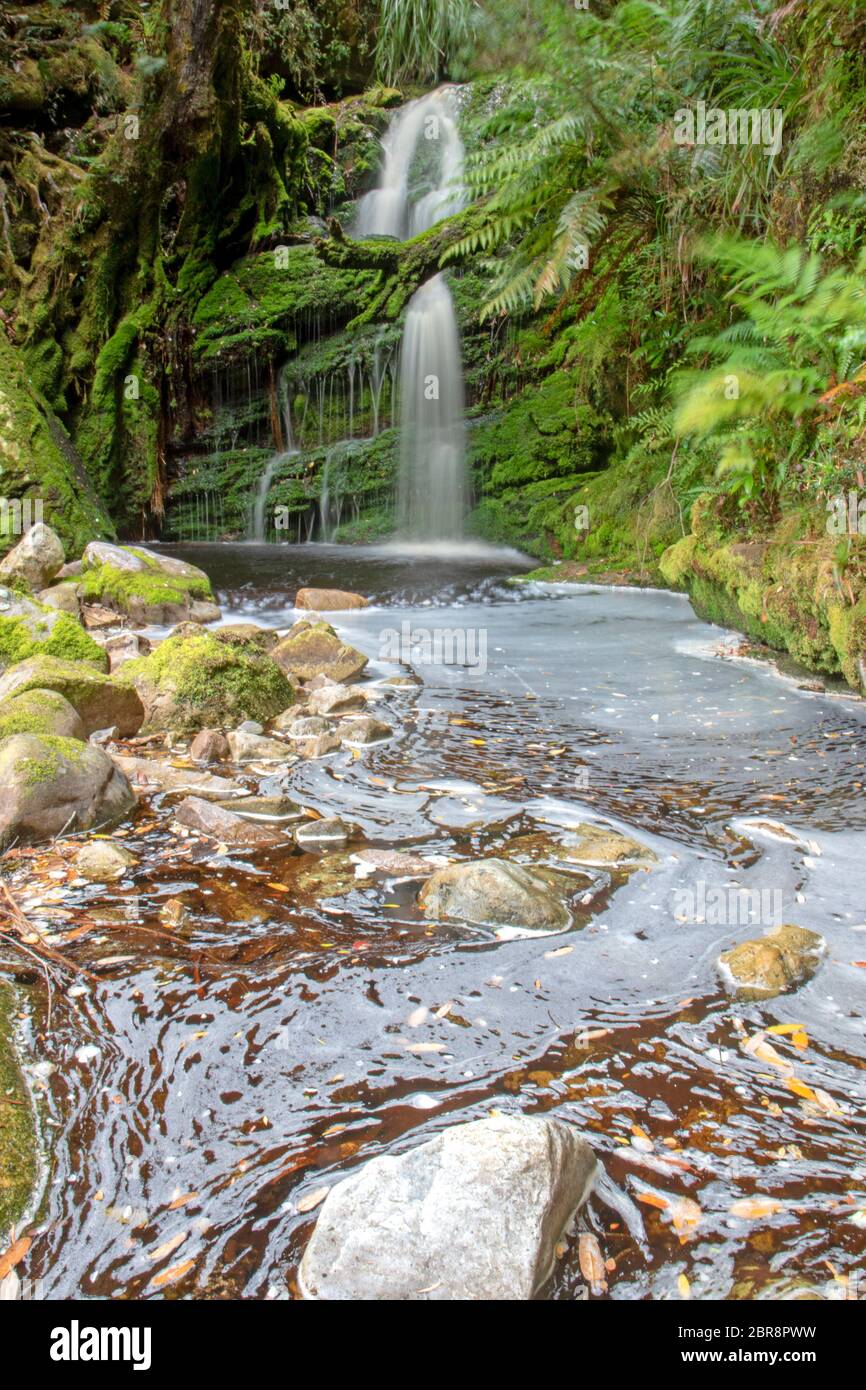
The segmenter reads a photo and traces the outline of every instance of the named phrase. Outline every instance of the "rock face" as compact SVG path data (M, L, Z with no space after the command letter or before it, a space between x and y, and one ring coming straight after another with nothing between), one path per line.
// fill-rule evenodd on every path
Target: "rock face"
M80 716L86 735L115 725L121 737L131 736L138 732L144 717L144 708L134 689L115 682L86 663L62 660L48 656L39 656L17 663L0 676L0 701L9 696L27 691L47 689L60 692Z
M753 1000L769 998L795 988L811 979L818 967L825 945L824 938L818 934L791 924L784 924L773 928L763 937L745 941L720 956L719 965L724 979L740 998Z
M297 592L294 605L296 609L324 612L365 608L368 604L368 600L357 593L335 589L304 587Z
M43 589L58 573L64 564L65 557L62 544L55 532L42 522L38 522L29 529L18 543L0 562L0 579L4 582L22 580L33 590Z
M90 829L115 824L135 806L135 796L126 778L103 750L72 739L19 734L4 741L0 747L0 847L4 848L14 841L21 843L37 842L67 832Z
M87 661L99 670L108 670L108 660L103 650L85 630L75 616L56 607L38 602L6 589L0 589L0 669L38 655L47 655L69 660Z
M84 845L76 856L75 863L80 875L94 882L110 882L125 877L137 862L136 857L126 848L111 841L95 839Z
M51 690L33 689L10 697L0 704L0 739L19 733L45 734L84 741L87 737L84 725L79 715L61 693Z
M561 930L570 924L570 914L544 878L522 866L498 859L492 858L452 865L433 874L421 890L419 901L425 916L430 919L461 921L496 927L509 927L527 930Z
M286 837L274 828L247 820L229 810L197 797L188 797L178 807L174 816L179 823L215 840L234 846L249 848L268 848L287 844Z
M597 1167L593 1152L571 1127L555 1119L502 1116L452 1126L433 1139L401 1155L376 1157L330 1190L300 1266L300 1285L306 1297L327 1300L474 1301L529 1300L552 1272L557 1243L591 1190Z
M301 681L308 681L319 675L326 675L336 682L352 681L359 676L367 664L366 656L341 641L332 627L326 623L311 624L302 620L294 626L272 651L271 655L284 671Z
M231 727L248 718L264 723L288 707L294 699L293 688L277 664L253 643L223 641L216 634L198 629L184 629L163 641L148 657L126 663L118 673L118 682L134 687L144 704L146 729L193 733L208 727Z

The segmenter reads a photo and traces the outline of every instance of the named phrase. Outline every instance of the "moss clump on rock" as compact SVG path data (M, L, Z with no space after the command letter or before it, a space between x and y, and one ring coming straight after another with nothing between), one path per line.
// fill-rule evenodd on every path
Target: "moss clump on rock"
M87 735L101 729L116 726L121 736L129 736L137 732L143 719L143 707L134 690L98 671L87 663L61 660L50 656L37 656L12 666L0 676L0 700L29 691L50 690L59 692L80 716Z
M45 655L63 660L87 662L102 671L108 670L109 662L105 652L74 617L51 606L26 601L26 612L0 613L0 667L7 667L35 656Z
M36 1125L30 1096L19 1065L14 1038L14 1013L15 997L11 987L0 983L0 1174L0 1247L5 1248L10 1227L23 1215L35 1186L38 1172L38 1151Z
M247 719L265 722L293 703L294 689L278 665L252 641L226 642L210 631L183 631L166 639L149 656L128 662L121 669L118 679L136 689L146 709L145 728L170 729L180 732L193 732L202 728L229 727Z
M0 740L22 733L57 736L83 740L86 736L84 726L78 714L66 698L55 690L31 689L3 701L0 705Z
M160 621L168 614L168 621L176 620L180 613L189 610L193 601L214 602L209 579L202 573L173 573L160 564L158 559L143 550L125 548L142 564L136 569L121 568L109 562L86 568L79 581L79 594L84 602L100 602L105 606L144 621Z

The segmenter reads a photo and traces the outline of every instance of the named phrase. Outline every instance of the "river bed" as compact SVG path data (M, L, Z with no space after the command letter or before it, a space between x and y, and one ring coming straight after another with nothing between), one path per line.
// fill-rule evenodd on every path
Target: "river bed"
M142 807L123 843L141 857L141 869L118 885L68 888L63 902L97 927L74 944L75 959L100 970L100 981L54 997L50 1032L42 983L29 1032L37 1067L52 1171L30 1265L46 1297L295 1297L297 1264L316 1217L311 1198L365 1159L419 1142L447 1124L499 1112L555 1113L579 1127L601 1156L606 1176L577 1223L599 1238L609 1286L588 1295L574 1239L563 1250L545 1297L718 1298L811 1294L851 1298L866 1255L866 828L864 704L852 696L804 690L766 665L737 658L731 636L698 620L684 598L664 592L508 583L529 566L512 552L434 554L323 546L192 545L167 548L210 573L227 621L290 627L299 584L337 585L371 595L370 608L332 615L339 633L371 658L365 680L394 675L406 631L421 643L448 629L463 661L416 662L423 686L380 707L397 732L390 741L297 765L268 783L303 805L354 823L361 843L467 858L509 850L518 836L528 855L578 823L601 822L643 840L658 864L600 888L573 931L505 940L459 927L432 927L415 908L416 885L359 877L346 855L283 851L250 859L174 838L167 806ZM828 953L811 984L766 1003L732 1002L715 971L719 951L767 929L764 922L702 920L701 904L714 886L776 894L782 919L822 933ZM803 1026L772 1038L781 1066L743 1049L748 1037L779 1023ZM182 945L158 937L169 898L189 909ZM15 892L26 895L27 861L21 860ZM692 892L696 921L680 909Z

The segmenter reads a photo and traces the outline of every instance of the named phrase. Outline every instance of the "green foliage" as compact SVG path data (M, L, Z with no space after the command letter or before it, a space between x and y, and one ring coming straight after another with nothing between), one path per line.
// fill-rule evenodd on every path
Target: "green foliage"
M434 81L442 75L453 55L465 44L472 34L475 6L472 0L380 0L379 28L376 55L378 71L383 80L392 85L404 80Z

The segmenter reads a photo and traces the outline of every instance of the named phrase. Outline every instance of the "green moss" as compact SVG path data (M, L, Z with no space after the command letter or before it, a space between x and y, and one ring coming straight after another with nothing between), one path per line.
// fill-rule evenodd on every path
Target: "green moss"
M105 564L86 570L79 579L79 594L87 602L98 602L127 613L133 600L154 607L171 604L183 604L189 599L213 600L213 595L208 579L169 574L145 551L130 549L149 566L147 571L127 571Z
M149 656L125 663L118 675L118 681L135 686L143 695L146 705L148 689L168 695L171 703L171 713L166 716L172 729L187 731L211 725L222 726L248 719L264 722L281 712L294 702L293 688L278 665L251 643L221 640L215 633L204 631L192 635L180 634L167 638ZM147 724L155 728L152 715Z
M69 714L68 702L58 691L40 690L36 692L25 692L8 698L0 704L0 740L22 733L41 735L53 735Z
M0 1246L5 1248L11 1227L23 1215L36 1184L39 1163L36 1124L30 1096L19 1066L14 1036L15 993L8 985L0 982Z
M64 761L76 766L82 762L86 746L76 739L49 734L39 736L44 753L42 757L22 758L15 765L15 776L30 786L54 782L62 772Z
M663 552L659 562L660 571L667 584L676 589L687 588L687 580L698 539L694 534L683 538Z
M101 670L108 670L109 662L105 652L93 639L73 616L42 605L37 606L47 615L44 624L29 622L22 616L0 615L0 666L9 666L34 656L44 655L72 661L86 661Z

